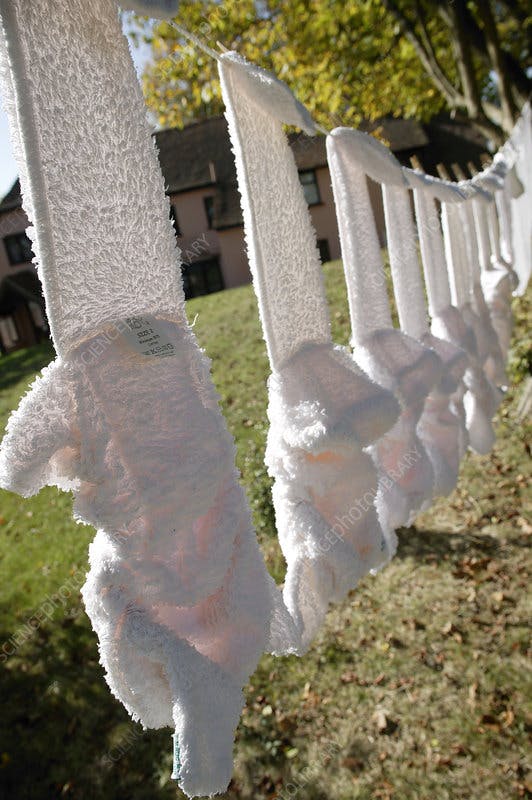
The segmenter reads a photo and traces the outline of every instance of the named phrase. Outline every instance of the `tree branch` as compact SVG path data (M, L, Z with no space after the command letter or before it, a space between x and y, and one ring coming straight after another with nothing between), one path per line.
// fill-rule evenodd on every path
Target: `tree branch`
M427 74L452 108L457 107L463 104L464 98L442 72L431 53L432 47L429 51L416 33L414 26L399 7L395 0L383 0L383 5L392 15L398 24L401 31L412 45Z
M466 16L467 12L465 0L455 0L448 8L451 24L449 31L456 58L458 70L465 99L465 105L471 118L477 118L482 108L480 91L477 84L471 50L466 31Z
M428 33L425 18L424 11L420 2L416 0L415 5L420 27L420 37L434 74L438 75L441 84L446 86L449 96L456 94L456 88L448 78L440 64Z
M485 114L481 113L479 117L473 118L458 111L453 114L453 118L457 121L462 123L471 125L483 135L487 140L491 140L495 145L499 146L503 144L506 138L500 127L488 119Z
M517 115L514 101L512 95L510 81L502 59L502 54L495 22L489 0L482 0L477 6L478 12L484 26L487 50L494 70L497 76L498 82L498 90L501 101L502 111L502 125L504 130L508 133L510 133Z
M513 93L519 106L524 105L532 90L532 82L519 62L512 54L501 48L501 56L506 70L511 80ZM464 22L470 44L475 52L489 68L490 63L485 34L467 7ZM447 4L439 4L438 13L442 20L451 28L452 23Z

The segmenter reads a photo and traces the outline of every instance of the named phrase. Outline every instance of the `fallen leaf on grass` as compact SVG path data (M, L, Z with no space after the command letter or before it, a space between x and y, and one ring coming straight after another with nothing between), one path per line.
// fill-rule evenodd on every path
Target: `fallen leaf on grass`
M478 729L480 733L483 733L485 729L487 729L495 732L499 732L501 727L499 720L491 714L484 714L479 721L479 727Z
M468 698L467 702L470 707L474 708L476 704L476 698L478 687L478 683L474 682L469 688L468 693Z
M352 772L356 773L361 772L364 768L364 762L360 759L353 757L347 757L341 762L341 766L342 766L348 769Z
M372 798L378 798L378 800L392 800L394 793L394 788L392 784L385 780L380 785L375 791Z
M508 728L512 725L515 720L515 715L512 709L507 709L502 712L499 716L502 722L503 728Z
M398 727L398 723L395 721L388 718L383 710L377 710L374 714L372 718L376 725L379 734L384 735L390 735L396 731Z
M452 766L453 762L451 757L443 755L439 753L435 755L435 762L438 767L447 767Z
M526 519L521 516L518 516L516 521L518 526L522 529L523 533L528 534L528 535L532 534L532 526Z
M373 716L373 719L376 724L377 728L380 733L386 729L388 723L387 718L384 712L380 710L375 712Z

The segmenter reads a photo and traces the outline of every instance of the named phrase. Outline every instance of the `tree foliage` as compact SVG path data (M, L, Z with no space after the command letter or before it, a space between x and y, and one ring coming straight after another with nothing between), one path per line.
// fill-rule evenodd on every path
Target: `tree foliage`
M373 119L390 114L423 120L447 108L459 118L468 120L488 138L498 143L508 133L530 91L530 32L532 17L527 11L527 0L453 0L444 3L433 0L181 0L177 21L216 50L218 42L273 71L289 85L322 125L357 125L362 118ZM143 79L147 103L161 126L181 126L188 121L223 112L215 61L185 40L170 23L162 22L139 31L151 44L153 58L146 68Z

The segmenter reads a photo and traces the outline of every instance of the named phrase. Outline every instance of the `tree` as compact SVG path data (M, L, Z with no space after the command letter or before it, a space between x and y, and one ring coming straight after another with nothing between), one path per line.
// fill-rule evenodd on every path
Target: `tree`
M452 0L443 3L436 0L181 0L178 21L215 49L218 42L273 71L287 83L323 126L357 125L362 118L375 119L390 114L424 120L445 109L474 126L494 143L500 143L508 134L531 89L530 31L532 18L528 13L526 0ZM138 32L151 42L153 58L142 77L148 105L162 126L180 126L191 120L223 112L215 61L188 43L169 23L162 22Z

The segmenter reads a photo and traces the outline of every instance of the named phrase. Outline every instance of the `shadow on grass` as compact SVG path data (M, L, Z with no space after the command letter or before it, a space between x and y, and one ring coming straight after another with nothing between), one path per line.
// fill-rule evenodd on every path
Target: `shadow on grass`
M26 376L33 378L34 373L40 370L54 359L55 353L51 342L47 341L33 347L13 352L8 355L0 357L0 390L3 390L20 381Z
M172 762L171 729L144 731L139 723L133 723L120 703L111 696L98 661L96 638L83 611L79 608L76 616L57 619L35 631L13 655L0 662L0 688L2 699L2 713L0 717L0 798L28 800L186 800L171 778ZM269 753L265 745L269 737L267 733L255 734L240 727L237 747L250 749L257 757L247 757L243 766L246 788L234 781L220 800L252 800L269 797L270 775L277 775L277 785L281 785L280 774L289 775L291 763L278 754ZM305 800L329 800L317 787L305 786ZM16 631L6 631L4 627L0 632L0 648Z
M110 695L99 664L95 637L84 614L74 619L65 618L37 631L8 661L1 664L2 713L0 719L0 796L20 800L51 800L57 798L124 800L131 797L140 800L164 800L177 797L174 783L161 788L160 777L169 774L171 745L170 730L144 732L140 725L132 722L120 704ZM12 633L0 632L1 642L8 640Z
M443 531L419 529L412 527L407 529L403 528L397 531L398 539L398 548L395 558L411 558L424 561L428 560L457 559L466 556L492 556L501 548L501 542L495 537L488 534L479 535L467 530L459 533L451 533Z

